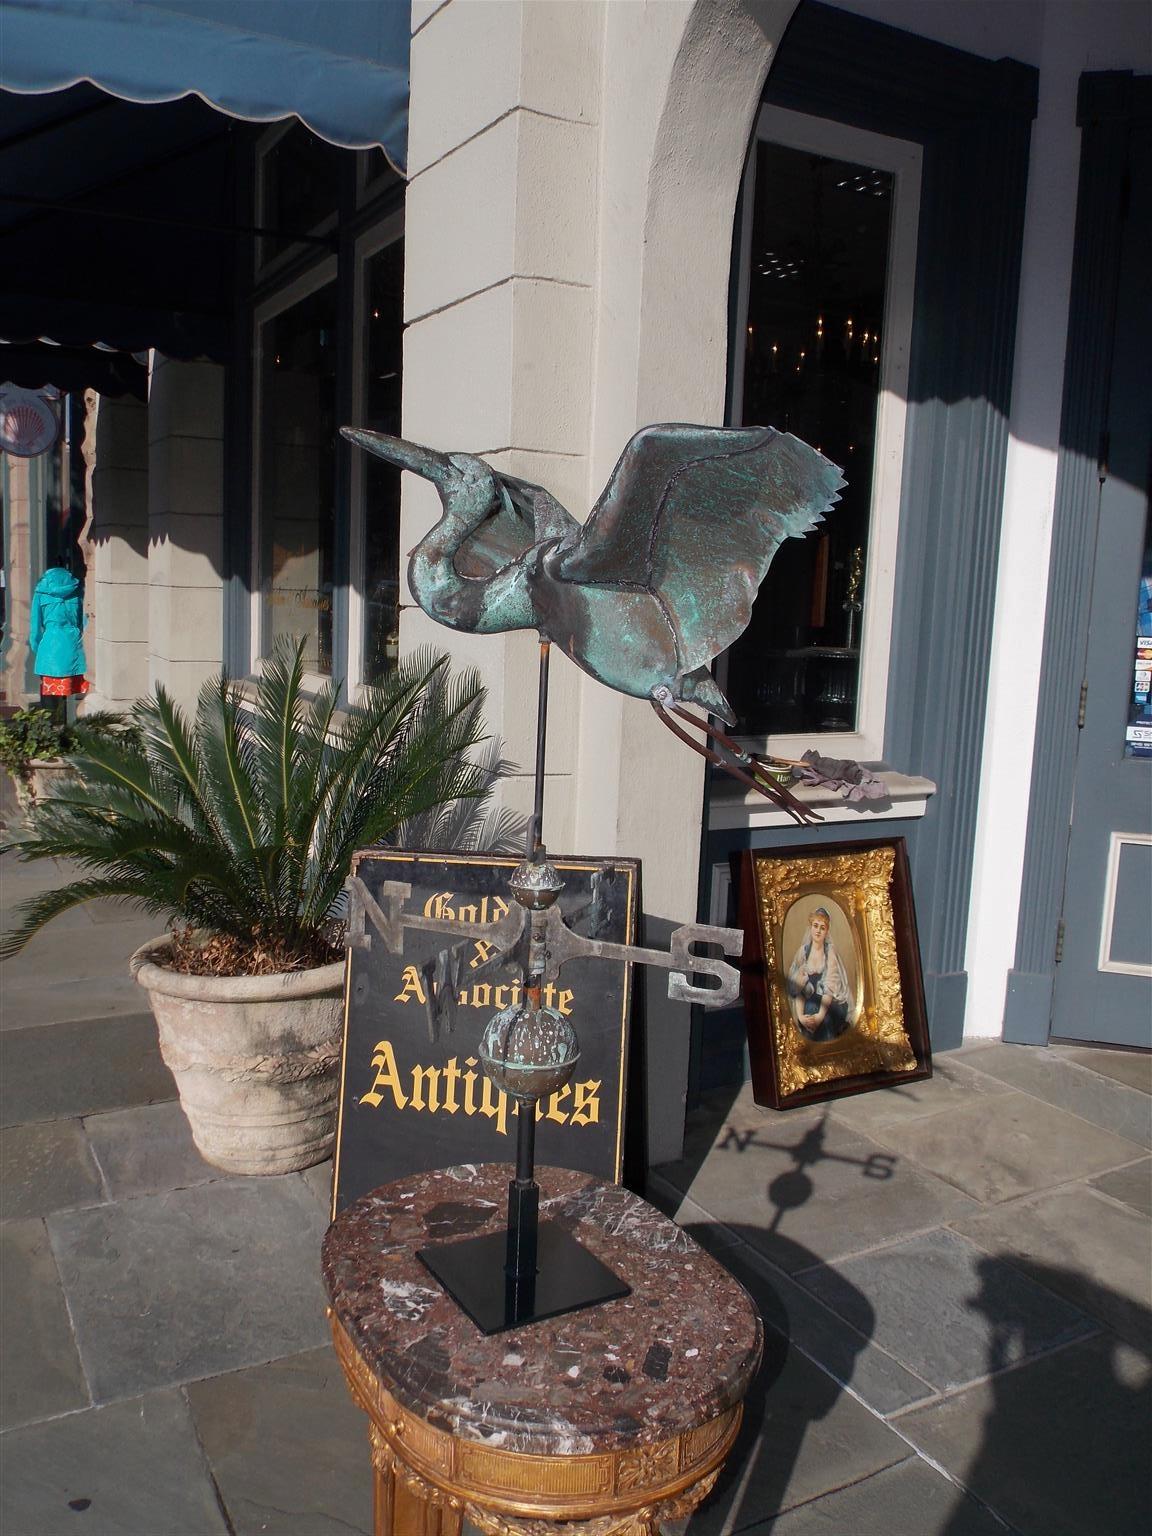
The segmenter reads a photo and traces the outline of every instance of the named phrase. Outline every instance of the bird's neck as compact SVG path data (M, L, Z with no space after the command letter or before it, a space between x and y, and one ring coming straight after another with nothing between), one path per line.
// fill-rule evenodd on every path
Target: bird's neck
M456 569L455 556L463 544L484 520L491 508L491 497L449 505L446 501L443 517L413 551L409 563L409 584L421 608L438 622L452 628L474 632L495 632L532 625L533 619L520 562L514 562L490 578L464 577Z
M459 629L474 629L480 595L473 591L473 584L456 574L454 555L482 519L483 514L470 507L467 512L446 508L443 516L412 551L409 563L409 584L421 607L438 622Z

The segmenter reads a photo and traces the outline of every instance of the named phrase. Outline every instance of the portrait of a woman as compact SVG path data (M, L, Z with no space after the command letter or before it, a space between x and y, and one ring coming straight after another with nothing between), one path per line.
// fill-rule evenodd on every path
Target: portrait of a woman
M852 1023L853 1000L847 972L831 936L831 917L826 907L818 906L806 913L807 931L792 960L787 977L787 990L793 1018L799 1030L811 1042L817 1043L837 1039Z

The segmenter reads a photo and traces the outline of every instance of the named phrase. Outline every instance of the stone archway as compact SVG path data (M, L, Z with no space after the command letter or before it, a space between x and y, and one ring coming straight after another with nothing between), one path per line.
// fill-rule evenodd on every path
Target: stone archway
M614 144L610 117L606 175L619 175L618 164L632 153L632 190L644 198L634 226L606 231L602 239L600 335L592 439L593 481L601 484L630 429L656 421L723 422L728 350L728 298L734 215L747 152L768 70L798 0L697 0L689 7L660 8L661 35L647 34L651 59L664 58L665 80L648 80L647 113L637 107L631 144L620 144L625 125L617 125ZM584 709L600 728L582 732L580 782L597 786L586 844L644 848L653 876L646 884L646 905L664 915L684 914L696 901L704 764L688 751L670 751L668 735L649 712L584 689ZM634 304L632 329L607 316L614 287ZM660 794L653 794L649 774L635 772L636 764L659 765ZM606 772L600 749L605 738L615 747L611 772Z
M660 120L648 183L637 397L639 420L677 419L721 422L724 405L727 362L728 290L734 215L747 152L767 74L799 0L696 0L683 31ZM682 366L685 355L697 360L691 371Z

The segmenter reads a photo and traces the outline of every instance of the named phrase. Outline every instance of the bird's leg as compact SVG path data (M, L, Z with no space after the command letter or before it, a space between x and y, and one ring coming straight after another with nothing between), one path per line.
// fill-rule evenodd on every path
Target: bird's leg
M748 753L738 742L708 719L700 719L692 715L681 705L674 702L670 707L678 715L701 729L725 751L731 754L742 768L758 779L765 777L762 765L764 759L755 754ZM776 785L775 780L768 781Z
M676 703L669 689L659 688L654 691L650 702L661 721L685 744L736 779L775 803L802 825L822 820L816 812L805 806L783 787L767 777L761 777L758 764L740 745L708 721L696 716ZM671 716L676 715L714 740L727 756L694 739Z

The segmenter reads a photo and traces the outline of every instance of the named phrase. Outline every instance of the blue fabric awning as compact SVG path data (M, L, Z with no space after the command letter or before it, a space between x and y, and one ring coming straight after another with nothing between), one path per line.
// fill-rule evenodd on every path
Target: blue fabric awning
M296 115L321 138L350 149L380 146L401 173L406 163L410 7L408 0L2 0L0 7L0 88L19 93L47 93L87 81L124 100L154 104L194 94L230 116L263 123Z

